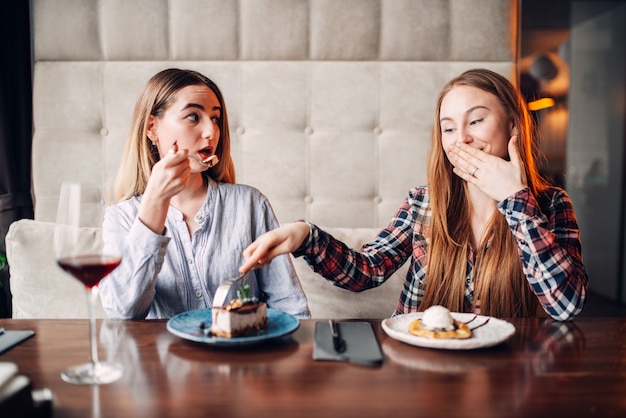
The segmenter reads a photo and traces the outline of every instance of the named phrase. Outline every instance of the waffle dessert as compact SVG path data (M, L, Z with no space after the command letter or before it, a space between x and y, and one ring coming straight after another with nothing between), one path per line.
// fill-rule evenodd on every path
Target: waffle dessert
M472 332L466 324L454 319L447 308L437 305L431 307L426 310L421 318L413 321L409 324L409 332L414 335L427 338L446 339L464 339L472 337Z

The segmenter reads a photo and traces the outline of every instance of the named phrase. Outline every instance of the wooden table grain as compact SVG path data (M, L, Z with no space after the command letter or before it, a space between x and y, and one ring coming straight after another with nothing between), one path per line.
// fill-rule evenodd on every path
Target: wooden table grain
M312 359L315 320L304 320L293 334L275 341L249 347L217 348L189 342L167 332L166 321L99 321L99 357L121 362L126 370L122 379L112 384L97 386L76 386L60 380L63 368L88 360L88 325L86 320L0 320L0 326L8 330L33 329L37 335L1 355L0 360L15 362L21 372L31 380L35 389L48 388L54 393L54 418L85 417L353 417L435 416L440 417L533 417L626 416L626 318L581 318L565 323L544 319L513 319L517 333L507 342L493 348L464 351L435 350L411 346L388 337L381 328L379 319L371 321L385 356L383 366L371 367Z

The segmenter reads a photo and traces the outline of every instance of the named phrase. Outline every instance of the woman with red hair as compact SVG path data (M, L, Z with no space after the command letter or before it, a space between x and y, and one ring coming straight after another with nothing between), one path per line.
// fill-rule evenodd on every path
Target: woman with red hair
M314 225L303 222L295 222L264 234L243 252L247 260L241 270L268 263L278 254L292 252L294 256L304 256L313 269L338 286L355 291L360 291L380 285L410 258L411 265L394 314L422 311L433 305L442 305L455 312L473 312L499 317L529 317L544 312L558 320L569 320L581 312L587 297L587 275L582 258L579 230L571 201L566 192L547 183L538 172L535 127L521 95L505 77L487 69L472 69L447 82L439 96L436 109L428 166L428 185L411 189L393 218L371 243L366 244L358 251L351 249Z

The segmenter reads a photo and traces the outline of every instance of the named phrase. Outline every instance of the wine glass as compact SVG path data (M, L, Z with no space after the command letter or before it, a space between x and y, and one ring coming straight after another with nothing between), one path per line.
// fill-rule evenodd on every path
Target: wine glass
M121 365L114 363L99 361L96 337L96 321L94 308L98 298L98 283L121 263L121 254L103 253L102 233L97 228L102 228L102 192L98 186L88 186L73 182L63 182L61 188L54 239L55 256L58 264L62 269L80 281L86 287L90 329L90 362L71 367L61 373L62 379L70 383L79 384L104 384L113 382L122 376L123 369Z

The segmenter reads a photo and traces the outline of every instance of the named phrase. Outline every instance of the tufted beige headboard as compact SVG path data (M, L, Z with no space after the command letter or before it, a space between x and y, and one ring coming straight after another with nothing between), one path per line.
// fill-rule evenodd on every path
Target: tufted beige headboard
M343 227L384 227L410 187L425 183L425 163L436 96L445 81L469 67L485 66L511 77L515 74L518 8L518 0L50 0L33 0L34 45L34 111L33 176L36 220L54 221L60 182L73 176L98 181L114 178L136 98L147 79L161 69L174 66L197 69L215 80L223 91L228 109L238 182L254 185L268 196L281 223L304 218L321 225Z
M95 183L114 179L136 98L146 81L158 71L173 66L198 70L216 81L224 93L231 126L232 150L240 183L254 185L268 196L281 223L304 218L325 227L353 247L371 239L395 212L410 187L424 183L429 138L437 93L448 79L471 67L487 67L515 79L516 67L519 0L33 0L34 98L33 182L36 221L23 220L12 224L7 237L14 317L85 317L79 286L57 268L50 253L52 225L41 221L54 222L60 185L65 179L89 179ZM313 317L384 317L391 314L403 284L406 265L382 287L358 294L331 287L297 259L295 265L307 296Z

